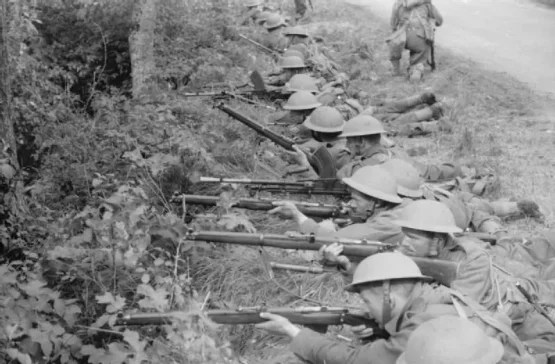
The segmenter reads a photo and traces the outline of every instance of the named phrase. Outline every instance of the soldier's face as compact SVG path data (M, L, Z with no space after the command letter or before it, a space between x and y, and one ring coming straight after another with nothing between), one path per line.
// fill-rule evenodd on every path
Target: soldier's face
M371 317L375 319L378 323L382 323L383 319L383 290L380 283L376 285L366 285L360 288L360 292L359 293L365 304Z
M368 217L373 215L374 211L377 206L377 201L369 196L366 196L359 192L355 190L351 190L351 199L348 204L354 213L359 214L367 214Z
M357 155L361 155L364 145L364 141L362 137L361 136L358 136L354 137L347 137L346 140L346 145L349 150L354 154Z
M429 232L406 228L402 228L403 233L405 236L401 244L400 251L404 254L409 256L422 257L426 257L430 256L432 246L434 242L434 238L433 234Z

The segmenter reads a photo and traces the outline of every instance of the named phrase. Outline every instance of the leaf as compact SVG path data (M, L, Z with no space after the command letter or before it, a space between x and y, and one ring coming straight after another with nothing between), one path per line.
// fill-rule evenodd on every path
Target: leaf
M84 243L89 243L91 242L93 238L93 234L92 229L88 228L83 231L83 233L72 237L69 241L69 244L76 245L80 245Z
M36 329L30 329L28 333L33 342L39 343L43 352L44 356L49 357L51 355L53 347L52 343L50 340L48 333L44 331Z
M25 291L28 295L35 297L45 293L48 289L43 288L46 284L47 283L36 280L32 280L25 285L21 285L20 288Z
M69 327L73 327L77 319L77 314L81 313L81 308L76 305L69 305L71 306L66 306L66 309L63 317L65 322L67 323Z
M164 264L165 260L161 258L157 258L154 262L154 264L156 267L161 265Z
M91 325L91 327L98 328L99 328L105 325L108 321L110 317L110 315L107 315L105 314L101 316Z
M148 274L143 274L143 276L141 278L142 283L147 284L150 280L150 275Z
M95 297L98 303L103 304L110 304L114 302L115 300L113 296L110 292L107 292L103 295L98 295Z
M66 308L64 300L57 298L59 299L54 300L54 309L57 314L62 317L64 316L65 312L65 308Z
M95 188L99 186L103 183L103 179L93 178L92 183L93 188Z
M146 211L148 206L142 205L133 210L129 215L129 227L131 228L135 227L135 226L140 219L140 218Z
M130 345L136 353L140 353L143 352L146 345L146 341L141 342L139 337L139 333L129 330L125 330L123 334L123 339L130 344Z
M145 298L141 299L138 303L141 308L151 308L155 309L160 312L164 310L168 303L167 297L168 293L164 288L160 288L155 291L150 285L142 284L137 287L137 294L145 295Z
M95 364L104 363L103 359L106 353L106 350L94 347L93 345L85 345L83 346L82 346L80 351L82 355L87 356L89 357L87 361L91 364Z
M6 349L6 353L13 359L19 360L18 361L22 364L32 364L32 360L28 354L24 354L20 352L16 349Z
M114 302L107 307L106 310L108 313L112 313L122 310L125 305L125 299L122 297L118 295L117 297L116 295Z
M175 156L161 153L157 153L152 156L146 160L146 163L154 177L158 176L159 173L168 166L171 165L179 164L180 160L179 156Z

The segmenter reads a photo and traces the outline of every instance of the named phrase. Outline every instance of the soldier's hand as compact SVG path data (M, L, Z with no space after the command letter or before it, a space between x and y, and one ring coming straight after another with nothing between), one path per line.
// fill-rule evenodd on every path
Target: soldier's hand
M369 337L373 335L373 329L365 326L366 325L358 325L360 326L356 326L352 327L352 331L355 336L360 340L362 340Z
M294 151L287 151L288 154L293 157L296 163L302 166L305 166L310 167L310 163L309 162L306 154L299 146L295 145L293 145L293 147Z
M332 243L334 244L326 245L322 246L319 251L322 256L325 263L330 264L337 264L341 266L346 270L348 270L350 266L350 262L348 258L341 254L343 250L343 245L336 243Z
M257 328L266 330L274 334L288 336L293 338L301 331L298 327L292 324L289 320L282 316L269 313L265 312L260 313L260 317L264 318L269 320L269 321L257 324L254 326Z
M276 201L271 204L277 207L267 212L272 215L276 215L283 219L293 219L300 223L304 219L306 218L305 215L300 212L295 204L289 201Z

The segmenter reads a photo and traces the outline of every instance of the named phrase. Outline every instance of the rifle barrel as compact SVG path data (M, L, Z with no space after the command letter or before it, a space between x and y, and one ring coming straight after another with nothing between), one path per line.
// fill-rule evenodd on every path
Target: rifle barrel
M334 270L322 268L322 267L303 266L299 265L287 264L272 262L270 262L270 266L273 268L302 272L310 273L319 274L327 272L334 272Z
M300 202L295 202L295 204L299 210L305 215L313 217L326 218L347 216L347 212L343 210L340 206L314 203ZM241 208L252 210L267 211L276 208L272 200L250 199L241 199L232 203L232 207ZM181 195L187 204L194 204L212 206L217 206L220 201L219 196L189 195Z
M244 184L267 185L272 185L276 184L286 186L299 186L304 187L313 184L311 181L303 182L294 181L266 180L240 179L228 178L206 177L200 177L200 182L219 183L227 183Z

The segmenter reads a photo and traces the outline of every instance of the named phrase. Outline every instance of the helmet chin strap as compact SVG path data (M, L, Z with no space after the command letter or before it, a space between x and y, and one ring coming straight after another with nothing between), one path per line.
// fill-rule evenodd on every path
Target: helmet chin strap
M383 292L383 298L382 317L382 321L379 328L383 329L387 323L391 320L392 310L391 292L390 287L390 280L386 280L382 282Z

